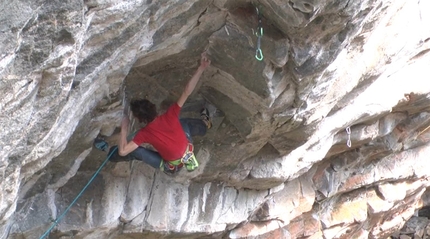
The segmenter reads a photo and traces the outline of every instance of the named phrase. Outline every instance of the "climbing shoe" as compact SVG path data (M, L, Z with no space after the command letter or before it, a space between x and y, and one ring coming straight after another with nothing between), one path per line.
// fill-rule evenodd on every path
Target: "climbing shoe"
M212 127L212 123L210 117L209 112L207 108L203 108L200 114L201 118L205 123L207 127L207 129L210 129Z
M109 144L102 138L98 137L94 140L93 145L94 147L102 151L108 152L107 151L109 147Z

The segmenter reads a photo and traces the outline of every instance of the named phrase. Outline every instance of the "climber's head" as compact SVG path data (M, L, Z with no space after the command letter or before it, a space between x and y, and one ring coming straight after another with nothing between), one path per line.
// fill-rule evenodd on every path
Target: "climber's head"
M130 107L133 114L136 118L138 118L139 122L144 123L149 123L155 119L157 115L156 106L148 100L144 99L135 99L137 100L132 100L130 103Z

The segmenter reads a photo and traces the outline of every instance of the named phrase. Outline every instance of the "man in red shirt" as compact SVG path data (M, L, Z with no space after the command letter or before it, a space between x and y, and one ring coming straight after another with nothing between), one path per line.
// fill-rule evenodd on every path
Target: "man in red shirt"
M130 154L135 158L143 161L155 168L161 168L163 171L173 173L180 169L183 165L180 159L184 157L188 153L192 152L192 141L191 136L198 135L204 135L207 129L211 127L211 123L207 109L203 109L201 113L202 119L179 119L180 110L189 96L193 91L201 76L204 71L211 63L204 52L201 57L200 65L186 86L178 101L169 107L165 114L158 116L155 105L149 101L145 99L134 100L130 102L130 108L133 114L141 123L145 123L147 125L140 129L131 141L127 140L129 121L128 117L123 117L121 124L121 129L120 138L118 146L118 152L121 157ZM158 152L139 146L144 143L150 143Z

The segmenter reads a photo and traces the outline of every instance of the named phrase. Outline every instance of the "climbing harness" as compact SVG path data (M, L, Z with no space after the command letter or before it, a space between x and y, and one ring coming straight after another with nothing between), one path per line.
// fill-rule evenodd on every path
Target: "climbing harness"
M181 163L183 163L186 167L188 171L194 171L199 165L197 160L194 154L193 149L193 145L190 143L188 146L186 151L181 159Z
M255 57L258 61L262 61L263 59L263 54L261 48L261 39L263 35L262 19L261 16L260 12L257 6L256 9L256 10L258 18L258 25L256 33L257 39L257 45Z
M351 130L349 126L346 128L347 136L348 136L347 141L347 146L350 147L351 147Z
M109 160L112 156L116 150L112 150L105 160L98 169L93 175L86 185L84 187L75 198L72 202L58 218L54 220L52 225L50 227L39 239L42 239L49 235L49 234L54 227L56 226L76 202L87 188L90 184L95 178L101 170Z
M165 172L167 172L174 173L178 171L185 165L188 171L193 171L197 168L198 168L199 164L194 154L193 149L193 144L189 143L186 150L184 154L181 158L176 160L170 161L163 160L160 165L160 169Z

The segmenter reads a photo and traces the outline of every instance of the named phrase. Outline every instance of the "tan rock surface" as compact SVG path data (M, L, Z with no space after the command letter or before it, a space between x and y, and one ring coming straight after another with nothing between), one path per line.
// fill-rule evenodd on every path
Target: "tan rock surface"
M108 163L51 234L50 238L363 238L425 238L430 230L426 211L430 205L429 183L430 127L430 1L361 0L357 1L329 0L258 0L189 0L138 0L122 1L100 0L68 1L13 0L0 2L0 173L0 238L39 238L69 205L105 159L106 154L91 148L93 139L99 134L114 138L122 115L122 100L148 96L160 109L166 103L175 101L196 68L200 53L206 49L212 63L182 111L183 116L198 115L198 111L207 101L214 106L213 128L206 136L194 139L200 166L195 172L169 177L139 162ZM257 19L256 6L261 13L264 32L262 39L263 62L255 60Z

